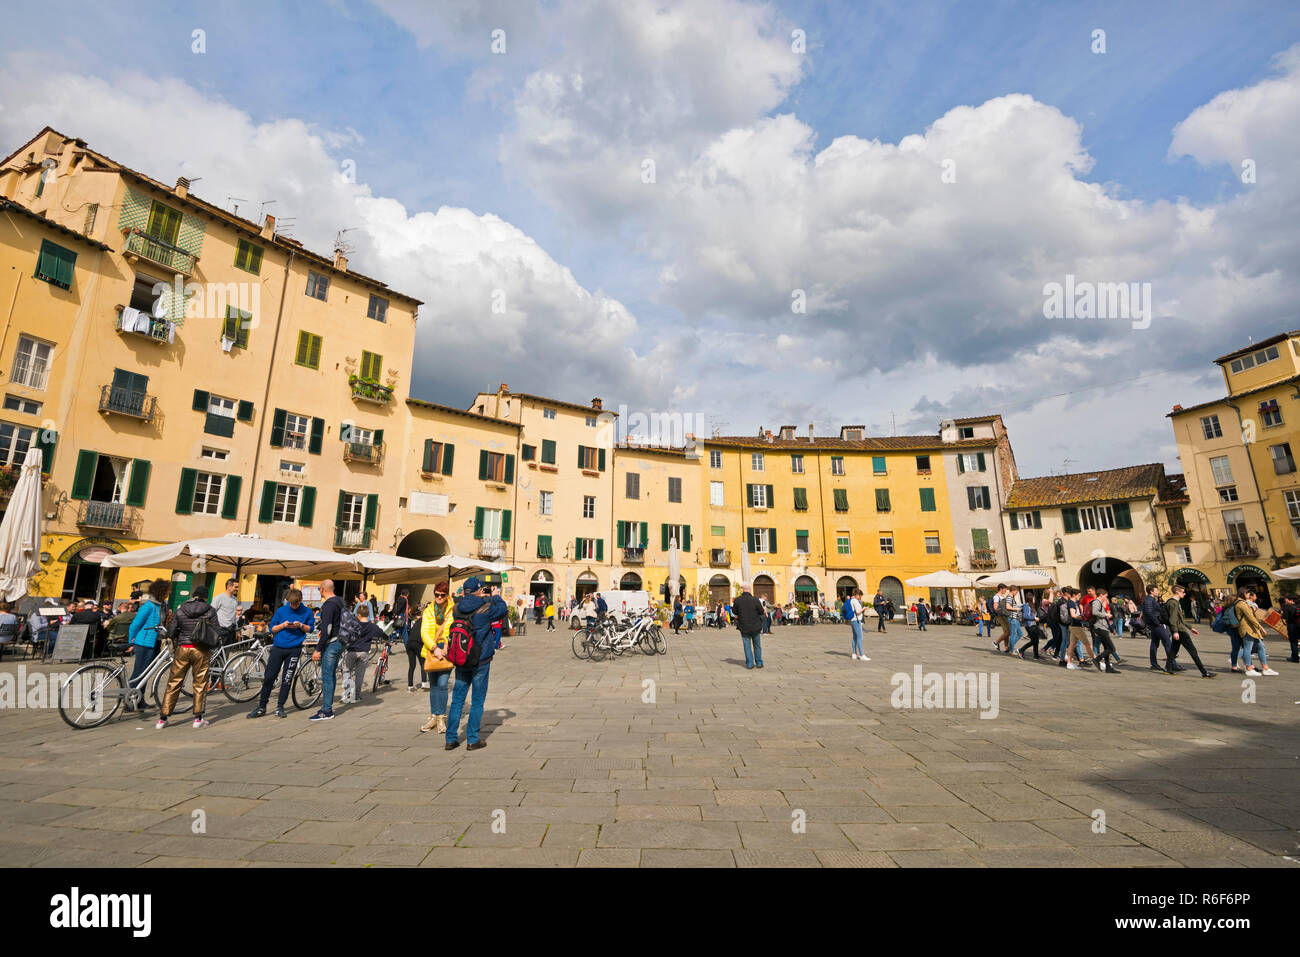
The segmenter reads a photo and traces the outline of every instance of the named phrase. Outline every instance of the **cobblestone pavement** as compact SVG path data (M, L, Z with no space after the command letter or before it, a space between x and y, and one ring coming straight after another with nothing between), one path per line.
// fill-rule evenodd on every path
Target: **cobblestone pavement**
M416 732L428 713L427 694L408 695L403 678L361 706L339 706L336 720L309 725L306 711L252 721L222 696L212 702L208 730L122 720L89 731L72 731L53 710L0 710L0 864L84 866L487 865L590 866L1295 866L1300 829L1300 665L1286 664L1284 642L1269 641L1278 677L1255 678L1253 704L1239 675L1167 677L1146 670L1147 642L1121 640L1130 668L1116 677L998 656L966 627L867 629L868 662L851 661L846 626L782 627L764 642L766 668L747 671L735 630L670 635L666 656L629 655L597 664L573 658L568 631L514 637L493 663L484 750L446 752L440 735ZM997 715L982 719L978 709L894 708L892 678L921 664L926 672L988 671L998 675ZM1199 646L1213 665L1226 672L1226 640L1203 627Z

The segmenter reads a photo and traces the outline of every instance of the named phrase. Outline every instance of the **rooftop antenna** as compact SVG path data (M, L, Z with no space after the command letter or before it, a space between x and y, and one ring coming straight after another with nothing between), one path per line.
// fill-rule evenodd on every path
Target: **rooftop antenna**
M1069 466L1071 462L1076 461L1071 458L1067 456L1063 461L1063 474L1069 474Z
M895 413L891 410L891 416L892 432L893 436L897 436L896 418Z
M262 202L259 212L259 223L264 222L265 210L266 206L276 203L278 201L273 199L273 200Z
M729 420L710 417L710 421L712 438L722 437L722 428L730 425Z
M247 199L238 197L228 196L227 199L228 204L232 203L232 201L235 201L232 210L232 214L238 214L238 202L247 202Z
M336 235L334 247L335 254L341 254L345 256L350 256L353 250L352 245L344 239L345 233L355 230L358 227L349 227L339 230Z

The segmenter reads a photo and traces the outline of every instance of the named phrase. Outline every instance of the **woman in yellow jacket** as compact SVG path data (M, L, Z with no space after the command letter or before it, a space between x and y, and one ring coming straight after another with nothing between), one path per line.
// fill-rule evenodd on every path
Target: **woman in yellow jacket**
M422 651L426 662L426 670L430 684L430 703L431 713L427 722L420 728L421 732L434 731L445 732L447 725L448 684L453 665L445 659L455 602L449 593L448 582L438 582L434 589L434 600L426 605L421 618ZM436 667L429 670L430 655Z

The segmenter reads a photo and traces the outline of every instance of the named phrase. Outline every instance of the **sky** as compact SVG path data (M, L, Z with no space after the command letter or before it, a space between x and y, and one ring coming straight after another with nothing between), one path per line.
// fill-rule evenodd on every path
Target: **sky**
M1181 472L1166 412L1224 394L1215 356L1300 325L1300 177L1300 3L986 3L697 0L497 0L172 3L64 4L55 30L40 4L10 8L0 44L0 156L48 125L164 182L189 175L196 195L256 219L264 206L310 248L327 253L345 228L352 267L422 300L410 394L458 407L495 385L642 414L702 416L716 434L750 434L791 424L825 435L859 422L876 434L934 434L945 418L1002 413L1022 476L1158 462ZM1056 315L1047 304L1054 285L1075 290L1124 283L1135 294L1122 316ZM495 348L495 364L456 362L458 350Z

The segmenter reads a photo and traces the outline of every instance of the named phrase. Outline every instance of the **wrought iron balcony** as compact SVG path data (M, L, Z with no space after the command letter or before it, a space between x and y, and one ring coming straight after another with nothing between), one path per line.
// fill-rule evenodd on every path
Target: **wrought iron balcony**
M372 381L367 381L355 376L350 379L351 398L378 404L387 404L393 400L394 390L388 387Z
M161 319L142 312L140 317L145 321L138 323L124 323L120 308L115 324L115 330L122 333L157 343L166 344L174 338L175 323L169 319Z
M77 524L84 527L118 531L125 531L132 527L134 520L134 510L129 509L123 504L88 501L83 503L78 513Z
M1170 527L1166 526L1161 528L1165 540L1189 540L1193 537L1191 531L1186 527Z
M1253 541L1248 540L1228 539L1230 540L1219 540L1226 558L1258 557L1259 549Z
M152 423L155 416L157 399L145 393L104 384L101 388L101 393L98 409L101 413L112 413L124 415Z
M369 547L372 529L350 529L341 527L336 529L336 533L334 545L335 549L364 549Z
M998 565L998 559L995 551L991 549L973 549L971 559L971 567L979 569L994 568Z
M375 444L344 442L343 453L344 460L348 462L358 462L366 464L377 465L382 463L385 448L383 443Z
M197 255L145 234L141 230L132 229L126 233L123 251L124 255L144 259L167 268L188 278L193 273Z
M484 538L479 541L477 551L479 557L491 559L496 559L501 558L504 554L503 542L499 539Z
M710 549L710 567L721 567L725 568L730 566L730 554L729 550L723 549Z
M641 546L632 546L623 548L623 560L625 564L639 565L643 565L645 561L645 548Z

